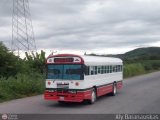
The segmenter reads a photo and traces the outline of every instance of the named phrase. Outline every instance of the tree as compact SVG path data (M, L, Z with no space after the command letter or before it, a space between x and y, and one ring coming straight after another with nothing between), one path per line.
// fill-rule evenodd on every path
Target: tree
M35 68L33 69L41 73L43 73L45 72L45 52L41 50L41 52L39 55L36 51L35 55L32 51L32 53L30 56L27 52L25 53L26 55L25 61L29 64L30 68Z
M5 77L11 76L16 74L18 67L17 68L18 60L19 58L16 56L11 52L6 48L8 47L4 47L6 46L1 42L0 43L0 76L7 76Z

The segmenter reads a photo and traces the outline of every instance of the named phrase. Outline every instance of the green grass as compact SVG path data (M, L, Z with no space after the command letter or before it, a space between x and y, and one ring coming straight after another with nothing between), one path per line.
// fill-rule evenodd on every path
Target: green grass
M128 64L124 65L124 75L125 79L126 77L130 77L142 74L146 73L145 72L143 65L139 63L136 63L132 64Z
M143 74L148 73L155 71L159 71L160 69L160 60L145 60L141 61L137 61L139 62L136 61L131 63L124 64L124 78L131 77Z
M44 82L43 78L40 74L36 73L31 73L27 75L25 74L19 74L15 76L17 77L11 77L7 78L3 77L0 78L0 102L1 102L14 99L21 98L23 97L35 95L43 93L44 89Z

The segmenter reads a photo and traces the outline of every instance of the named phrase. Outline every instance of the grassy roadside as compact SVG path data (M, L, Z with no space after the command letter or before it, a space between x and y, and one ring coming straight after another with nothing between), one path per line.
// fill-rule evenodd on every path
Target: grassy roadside
M158 71L160 70L160 60L144 60L142 61L135 62L129 63L125 63L124 66L124 78L132 77L135 76L149 73L153 72Z
M6 101L10 100L24 97L29 96L40 94L44 91L44 81L42 75L43 74L45 74L45 52L43 51L40 52L42 53L27 53L26 51L26 57L23 59L18 56L15 56L13 52L11 52L1 41L0 44L0 102Z
M30 96L37 95L43 93L44 89L44 81L42 76L38 73L31 73L27 74L18 74L14 77L4 78L6 77L1 77L0 80L0 102L8 101L9 100L21 98Z

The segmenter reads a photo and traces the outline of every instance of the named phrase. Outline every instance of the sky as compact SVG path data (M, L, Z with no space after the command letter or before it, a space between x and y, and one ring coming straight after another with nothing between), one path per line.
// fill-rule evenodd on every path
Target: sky
M88 53L105 54L116 54L123 53L136 48L143 47L147 47L156 46L160 47L160 0L30 0L30 10L32 18L34 32L35 36L36 44L38 50L45 49L52 50L60 52ZM9 48L11 47L12 31L12 0L0 0L0 41L3 41Z

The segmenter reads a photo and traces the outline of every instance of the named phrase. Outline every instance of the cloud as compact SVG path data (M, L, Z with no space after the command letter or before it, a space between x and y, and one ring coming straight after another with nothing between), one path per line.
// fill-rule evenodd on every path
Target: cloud
M91 50L100 49L104 50L108 48L113 49L117 48L117 50L124 47L129 48L133 48L139 46L149 46L160 41L160 17L159 13L160 9L160 1L158 0L97 0L48 0L30 0L30 7L34 30L37 46L39 49L42 48L70 49L77 50ZM11 16L11 10L12 2L9 2L9 4L1 5L0 8L0 13L2 13L0 19L0 25L2 34L0 35L0 39L11 38L5 31L4 27L9 28Z

